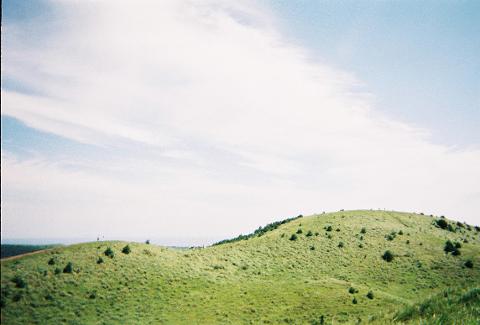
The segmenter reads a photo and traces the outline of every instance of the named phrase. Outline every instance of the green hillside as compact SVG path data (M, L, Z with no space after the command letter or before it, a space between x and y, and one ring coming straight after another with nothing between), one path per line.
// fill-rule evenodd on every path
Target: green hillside
M289 323L293 324L386 323L395 321L416 324L421 320L439 324L440 312L446 313L465 324L476 324L480 316L479 288L480 284L480 229L445 219L415 214L383 211L342 211L298 218L266 227L255 234L210 247L179 250L138 243L128 243L131 252L122 254L126 242L98 242L55 248L46 252L1 262L1 324L224 324ZM106 248L111 248L114 257L105 256Z

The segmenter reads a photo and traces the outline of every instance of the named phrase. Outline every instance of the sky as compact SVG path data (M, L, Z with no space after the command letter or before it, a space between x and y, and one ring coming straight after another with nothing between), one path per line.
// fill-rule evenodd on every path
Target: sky
M480 4L476 1L240 1L218 0L194 1L7 1L2 2L2 109L1 160L2 240L71 241L104 239L152 239L161 244L196 245L253 231L258 226L288 217L346 209L382 209L444 215L453 219L480 225L480 47Z

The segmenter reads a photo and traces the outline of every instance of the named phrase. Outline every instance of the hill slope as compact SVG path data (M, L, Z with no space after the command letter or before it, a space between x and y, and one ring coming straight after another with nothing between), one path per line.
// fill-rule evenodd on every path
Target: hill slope
M394 318L398 309L423 300L450 287L469 288L480 287L480 233L478 228L442 219L413 214L381 211L342 211L300 218L269 228L258 236L201 249L177 250L144 244L130 243L131 252L127 255L121 252L126 242L100 242L68 246L11 261L2 261L1 269L2 305L1 314L2 324L23 324L27 323L48 324L139 324L180 323L184 324L249 323L311 323L352 322L372 320L383 323ZM444 251L446 240L451 240L453 249L448 254ZM387 250L392 253L393 260L388 262L382 257ZM112 259L103 254L109 246L115 255ZM63 273L68 262L72 262L72 273ZM413 314L402 321L415 320Z

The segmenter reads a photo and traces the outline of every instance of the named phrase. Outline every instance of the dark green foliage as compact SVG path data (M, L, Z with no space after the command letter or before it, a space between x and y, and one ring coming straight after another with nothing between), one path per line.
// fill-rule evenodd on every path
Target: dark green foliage
M352 287L351 286L348 290L349 293L351 294L358 293L358 290Z
M343 242L339 242L338 246L339 248L343 248L344 247L344 243Z
M360 232L361 234L365 234L366 233L366 229L367 228L363 227Z
M374 297L374 295L372 291L369 291L366 296L368 299L373 299Z
M393 253L388 250L387 251L386 250L382 256L382 259L386 261L386 262L390 262L393 261L394 257Z
M55 267L54 274L57 275L59 274L63 272L62 271L61 269L57 267L56 269Z
M327 225L324 229L328 232L331 232L333 228L332 227L330 224L328 227Z
M455 256L457 256L461 254L459 248L461 248L461 244L459 243L454 243L449 240L447 240L444 247L444 250L446 254L450 253Z
M90 299L95 299L97 295L98 294L94 291L90 293L89 298Z
M448 231L452 232L456 232L455 228L450 224L449 223L447 227Z
M398 233L398 235L403 235L403 231L401 229Z
M302 234L303 233L302 229L298 229L296 233L298 234Z
M63 272L64 273L72 273L73 271L73 266L72 262L68 262L66 266L64 267Z
M17 275L11 281L16 284L14 285L18 288L25 288L27 285L25 281L21 276Z
M469 259L470 260L467 260L464 264L465 267L469 268L473 268L473 261Z
M104 251L104 255L108 257L113 258L115 254L114 254L113 250L109 247Z
M315 246L310 246L310 250L315 250Z
M49 259L48 264L49 265L54 265L56 262L55 258L53 257Z
M389 234L385 235L385 237L388 241L392 241L396 238L396 234L397 235L395 231L393 231Z
M363 244L359 244L358 246L359 248L363 248Z
M57 246L55 245L21 245L3 244L2 242L0 249L0 257L3 258L20 255L23 254L50 248Z
M311 230L309 230L306 235L308 237L314 236L313 235L313 234Z
M441 228L442 229L447 229L448 225L448 222L444 219L441 218L441 219L436 220L435 222L437 227Z
M294 241L296 241L298 238L296 234L292 234L290 238L289 239L289 240Z
M99 257L97 260L97 264L101 264L105 262L104 261L102 257Z
M126 246L122 248L122 253L126 254L130 254L131 253L131 249L129 245L127 244Z
M338 232L340 232L340 229L338 228L335 230Z
M319 236L319 232L315 232L315 236Z
M407 240L406 243L407 245L410 244L410 240Z
M12 301L15 302L17 302L21 300L22 296L22 294L21 293L17 293L12 297Z
M263 227L260 227L253 232L253 233L245 235L240 235L234 238L230 239L226 239L213 244L213 245L217 245L235 242L255 237L259 237L270 231L272 231L276 229L280 226L287 223L292 221L304 217L301 215L298 216L293 218L289 218L284 220L271 223Z
M464 224L460 222L457 222L456 225L461 228L465 228Z
M352 301L353 304L357 304L358 302L356 298L354 297Z
M145 243L148 245L149 243L150 245L150 240L148 238Z

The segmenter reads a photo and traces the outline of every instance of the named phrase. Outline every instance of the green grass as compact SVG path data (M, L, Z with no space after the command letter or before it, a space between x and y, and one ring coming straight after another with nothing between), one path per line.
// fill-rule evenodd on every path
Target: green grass
M480 232L473 227L461 227L450 221L455 232L436 226L435 218L415 214L383 211L342 211L296 219L270 228L258 235L201 249L176 250L147 244L116 242L98 242L55 248L47 252L2 262L1 267L2 308L1 313L2 324L235 324L264 323L319 324L322 316L325 324L381 322L392 321L398 313L450 288L472 288L480 286ZM461 242L460 255L445 254L444 249L447 240ZM55 268L64 269L68 262L72 262L73 272L55 274ZM457 299L455 303L460 306L455 318L462 319L464 302ZM414 322L430 316L413 314L404 322ZM383 261L382 256L387 249L395 255L391 262ZM19 289L12 280L17 276L27 284ZM113 259L103 255L109 246L114 252ZM131 250L128 255L120 252L128 244ZM465 267L465 260L473 261L473 268ZM465 324L474 317L465 314ZM392 232L396 234L392 240L385 239ZM53 256L56 262L53 266L48 263ZM373 300L366 296L372 291ZM294 233L297 240L289 240ZM96 263L101 256L103 263Z

